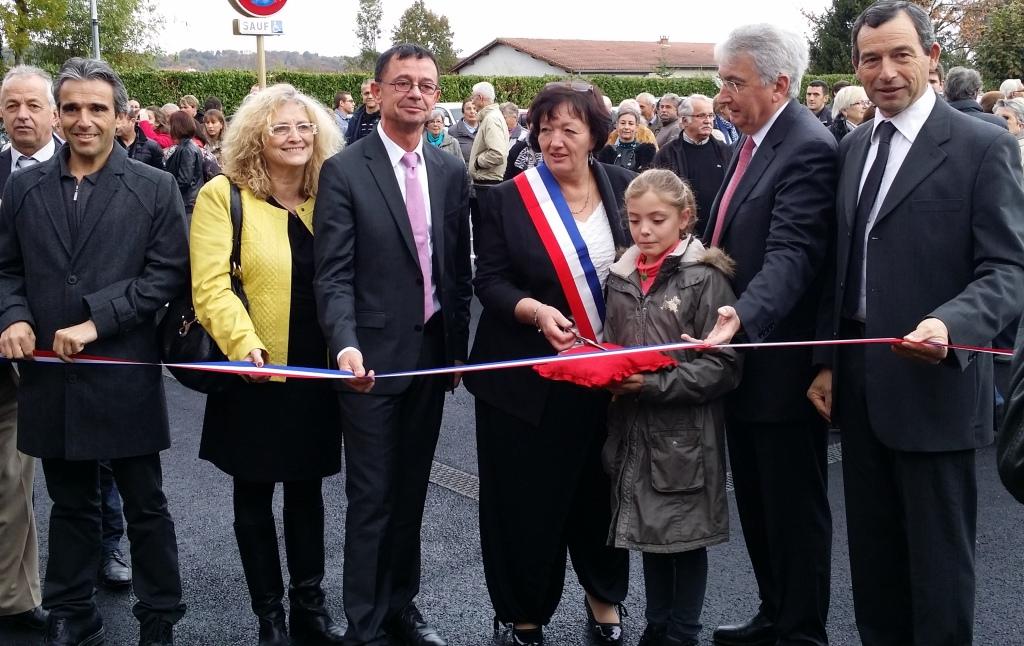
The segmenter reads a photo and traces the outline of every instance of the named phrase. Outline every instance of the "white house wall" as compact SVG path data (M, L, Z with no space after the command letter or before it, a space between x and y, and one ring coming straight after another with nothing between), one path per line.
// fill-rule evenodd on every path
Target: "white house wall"
M458 73L464 75L497 76L541 76L550 75L561 76L566 74L565 70L546 63L505 45L499 44L467 65L461 68Z

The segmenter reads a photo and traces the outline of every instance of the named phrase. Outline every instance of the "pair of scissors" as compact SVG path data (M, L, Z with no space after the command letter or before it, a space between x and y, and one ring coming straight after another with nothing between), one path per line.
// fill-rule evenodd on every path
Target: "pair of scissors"
M594 341L579 334L578 330L574 326L567 331L572 332L575 337L577 343L589 346L597 349L603 352L608 352L609 349Z

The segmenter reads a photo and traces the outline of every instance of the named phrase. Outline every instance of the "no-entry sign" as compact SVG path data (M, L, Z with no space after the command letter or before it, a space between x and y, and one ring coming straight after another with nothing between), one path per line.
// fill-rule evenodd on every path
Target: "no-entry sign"
M286 0L229 0L229 2L236 10L245 15L255 17L266 17L275 14L284 7Z

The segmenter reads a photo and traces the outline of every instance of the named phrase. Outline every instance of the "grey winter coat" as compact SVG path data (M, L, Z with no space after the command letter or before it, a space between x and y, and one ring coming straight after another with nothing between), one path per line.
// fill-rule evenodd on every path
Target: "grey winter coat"
M681 552L728 541L723 396L739 384L742 360L734 349L714 352L683 351L674 354L679 363L675 368L647 374L640 394L615 397L609 409L609 432L601 458L613 484L612 519L608 541L612 546L662 553ZM715 324L718 308L736 302L728 281L733 262L719 249L706 250L692 235L665 259L651 290L644 297L635 265L639 250L634 245L613 265L607 282L605 340L625 346L650 345L678 342L682 333L703 339Z

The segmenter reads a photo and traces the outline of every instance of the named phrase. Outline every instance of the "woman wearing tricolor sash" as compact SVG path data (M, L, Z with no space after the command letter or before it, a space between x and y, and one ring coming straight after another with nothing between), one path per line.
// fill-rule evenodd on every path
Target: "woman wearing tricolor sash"
M599 459L606 432L607 393L544 379L526 368L467 373L466 385L475 396L480 488L480 534L486 582L495 613L495 631L505 624L512 644L544 644L543 631L561 599L567 552L585 594L588 644L621 644L622 630L618 609L628 590L628 553L606 546L610 509L610 486ZM602 147L609 134L609 117L597 88L580 82L549 83L535 99L529 112L530 146L542 152L543 164L495 187L475 241L478 258L474 286L484 308L470 358L475 363L554 354L573 346L578 336L601 342L604 320L603 286L618 252L629 245L621 211L625 189L635 174L625 169L595 162L592 153Z

